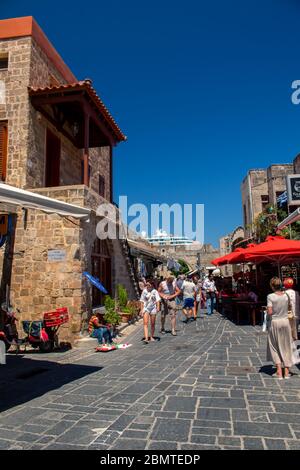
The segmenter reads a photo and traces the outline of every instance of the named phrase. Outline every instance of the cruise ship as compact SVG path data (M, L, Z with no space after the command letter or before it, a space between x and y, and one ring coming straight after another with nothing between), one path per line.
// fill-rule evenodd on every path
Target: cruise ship
M149 243L156 246L183 246L195 244L195 241L191 240L186 237L182 236L169 235L165 232L163 231L157 230L155 235L151 237L146 238Z

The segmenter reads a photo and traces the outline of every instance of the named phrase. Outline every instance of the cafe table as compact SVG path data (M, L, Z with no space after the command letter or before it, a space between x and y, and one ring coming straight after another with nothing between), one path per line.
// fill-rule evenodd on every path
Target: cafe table
M237 324L241 323L240 322L240 315L241 315L246 311L249 316L250 317L248 318L252 320L252 325L255 326L256 324L256 314L259 313L261 314L261 322L262 320L262 314L263 316L262 308L265 304L265 302L260 301L256 302L247 300L241 300L237 298L232 298L233 305L234 305L237 318Z

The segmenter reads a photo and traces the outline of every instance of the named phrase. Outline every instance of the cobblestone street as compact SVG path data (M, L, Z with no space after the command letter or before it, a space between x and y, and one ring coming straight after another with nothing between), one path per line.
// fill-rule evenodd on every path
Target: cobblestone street
M179 319L177 337L167 334L161 336L160 341L146 345L142 341L142 328L140 324L123 340L134 344L130 348L104 354L77 350L46 355L31 353L18 356L11 354L7 357L8 366L1 366L0 385L1 398L0 449L176 449L180 450L223 449L300 449L300 412L299 371L297 367L292 368L293 375L290 380L279 381L270 376L274 371L265 361L266 338L260 334L261 327L238 326L218 314L209 317L205 316L186 325Z

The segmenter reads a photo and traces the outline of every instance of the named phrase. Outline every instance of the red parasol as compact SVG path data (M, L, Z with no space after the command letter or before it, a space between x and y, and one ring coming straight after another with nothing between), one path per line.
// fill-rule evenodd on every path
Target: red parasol
M271 262L283 263L284 262L288 263L295 262L300 260L300 241L287 239L283 237L279 236L268 236L266 241L260 244L248 249L243 255L243 262L252 262L257 264L259 263L268 261Z
M218 258L217 258L211 262L215 265L218 266L229 264L233 264L231 261L232 258L244 252L246 250L243 248L237 248L237 249L230 253L222 257Z
M232 252L227 255L224 256L216 259L212 261L212 263L218 266L222 265L231 264L241 263L245 262L244 260L244 256L248 251L250 249L256 246L258 246L254 244L249 244L248 243L247 248L238 248L236 249Z

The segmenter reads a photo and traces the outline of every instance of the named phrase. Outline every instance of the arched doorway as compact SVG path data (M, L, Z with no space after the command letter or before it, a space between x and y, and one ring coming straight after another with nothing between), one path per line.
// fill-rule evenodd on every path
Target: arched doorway
M93 246L92 257L92 275L99 279L110 295L111 295L111 258L107 242L104 240L96 239ZM97 288L93 287L92 292L92 304L93 308L104 304L104 294L100 291Z

